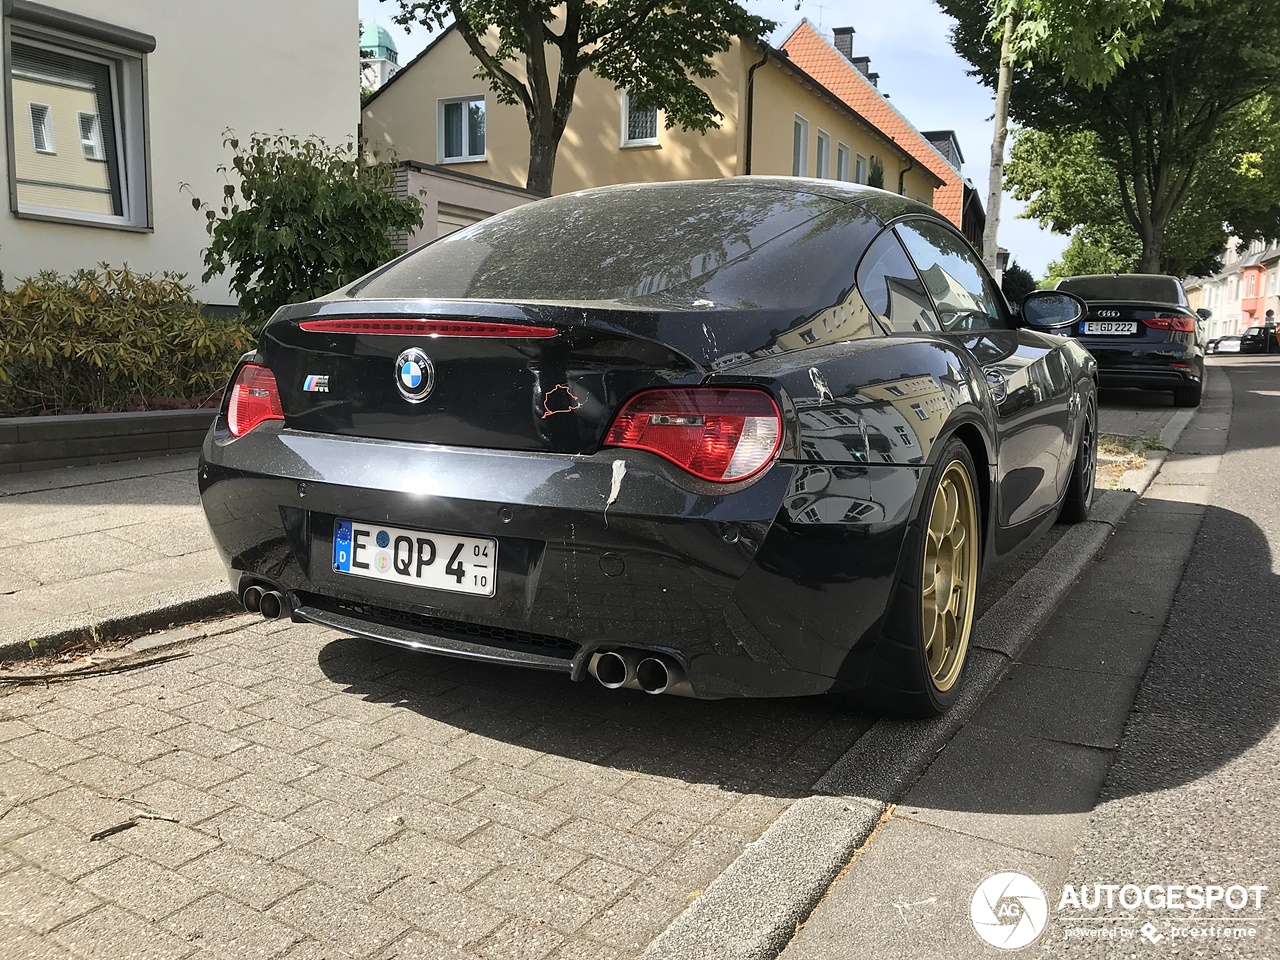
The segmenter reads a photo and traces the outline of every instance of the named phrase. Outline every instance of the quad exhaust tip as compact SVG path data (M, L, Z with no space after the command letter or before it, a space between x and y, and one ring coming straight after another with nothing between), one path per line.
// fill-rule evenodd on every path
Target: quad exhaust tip
M251 585L242 592L241 599L242 605L247 612L261 614L266 620L275 620L289 613L288 605L282 593L278 591L265 589L257 585Z
M672 678L671 671L666 662L656 657L647 657L638 664L636 672L636 682L644 692L655 695L663 694L671 685Z
M282 594L276 591L265 591L262 595L259 603L261 615L268 620L276 620L280 618L285 608L285 602Z
M261 610L261 601L264 591L259 587L255 585L247 588L242 595L242 603L246 611L253 613L259 613Z
M607 689L625 688L638 690L654 695L664 694L682 696L692 696L692 689L681 666L673 658L647 651L624 649L595 654L587 670Z

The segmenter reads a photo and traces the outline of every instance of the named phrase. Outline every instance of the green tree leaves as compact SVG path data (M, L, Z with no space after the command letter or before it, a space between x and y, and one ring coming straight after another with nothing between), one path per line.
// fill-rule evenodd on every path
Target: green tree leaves
M319 297L352 281L394 257L391 232L416 228L422 221L421 204L414 198L396 197L394 170L389 163L360 158L353 142L334 148L318 138L254 134L241 150L239 140L228 135L223 144L236 152L229 166L239 177L239 186L228 182L216 211L194 199L197 209L205 208L211 242L205 253L205 282L230 270L229 284L248 320L261 326L280 305Z
M1280 120L1273 99L1262 96L1227 115L1212 143L1205 145L1181 203L1166 222L1155 270L1179 276L1206 275L1217 272L1228 234L1236 234L1246 241L1274 237L1280 229ZM1015 197L1029 202L1025 215L1060 233L1076 232L1064 262L1104 264L1107 272L1138 269L1144 246L1125 209L1115 166L1107 159L1097 134L1090 131L1052 134L1024 129L1017 134L1008 169L1008 183Z
M1096 153L1114 173L1112 192L1123 212L1123 219L1142 246L1137 268L1152 272L1172 269L1171 264L1197 262L1212 254L1213 241L1195 251L1185 233L1199 229L1183 211L1196 210L1211 223L1239 222L1245 229L1280 235L1280 212L1260 188L1244 206L1224 202L1228 194L1246 195L1232 169L1248 171L1235 147L1241 122L1258 138L1270 141L1270 131L1258 123L1258 104L1280 94L1280 4L1266 0L1169 0L1154 20L1139 18L1119 30L1124 36L1099 48L1130 53L1127 62L1101 79L1084 71L1065 70L1053 48L1027 51L1014 72L1011 115L1024 126L1058 136L1088 131L1096 135ZM938 0L945 10L960 19L952 36L957 49L987 83L995 85L1000 57L987 29L991 15L983 0ZM1121 0L1090 1L1085 7L1117 5ZM1258 171L1266 162L1266 150L1253 167ZM1097 230L1098 221L1074 221ZM1141 10L1141 0L1134 0L1130 8Z

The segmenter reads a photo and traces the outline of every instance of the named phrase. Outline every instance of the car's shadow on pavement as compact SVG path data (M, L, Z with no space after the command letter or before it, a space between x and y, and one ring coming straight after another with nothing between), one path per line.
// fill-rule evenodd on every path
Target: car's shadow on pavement
M1125 762L1114 770L1104 797L1116 797L1161 791L1204 779L1231 778L1231 764L1272 734L1280 720L1280 577L1265 534L1251 518L1234 512L1209 505L1159 644L1145 673L1126 726L1123 750Z
M1127 408L1170 408L1174 406L1172 392L1151 390L1118 388L1099 388L1098 398L1100 405Z
M382 720L398 733L459 751L459 762L471 753L521 768L543 754L618 771L719 787L725 791L791 798L807 795L816 781L874 721L874 717L855 715L835 700L822 697L707 701L606 689L592 679L574 683L566 675L476 663L408 651L348 636L328 642L318 655L322 672L352 695L392 707L396 713Z

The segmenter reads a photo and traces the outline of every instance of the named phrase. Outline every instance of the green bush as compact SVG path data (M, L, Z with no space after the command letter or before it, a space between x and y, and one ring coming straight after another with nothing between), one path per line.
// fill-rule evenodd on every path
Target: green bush
M238 357L256 342L255 333L240 320L205 317L181 274L143 275L101 264L99 270L82 270L66 277L50 271L23 280L12 290L0 290L0 416L179 408L216 404Z
M395 257L390 232L416 228L423 219L419 200L394 196L395 176L391 164L361 157L353 142L336 148L315 137L266 136L254 134L242 151L239 139L228 135L223 144L234 152L231 167L239 181L239 200L236 183L225 183L217 212L196 196L192 205L205 213L211 244L205 252L205 282L231 269L229 285L248 319L263 324L279 306L332 292Z

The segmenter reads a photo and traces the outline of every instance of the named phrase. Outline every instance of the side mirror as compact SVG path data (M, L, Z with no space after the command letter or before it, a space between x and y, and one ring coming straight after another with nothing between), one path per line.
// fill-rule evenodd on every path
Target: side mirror
M1206 320L1210 319L1212 315L1212 311L1205 308L1199 308L1195 311L1201 319Z
M1040 290L1028 294L1023 300L1021 306L1021 318L1024 325L1039 329L1051 330L1072 325L1082 319L1088 310L1085 302L1072 294L1058 291Z

